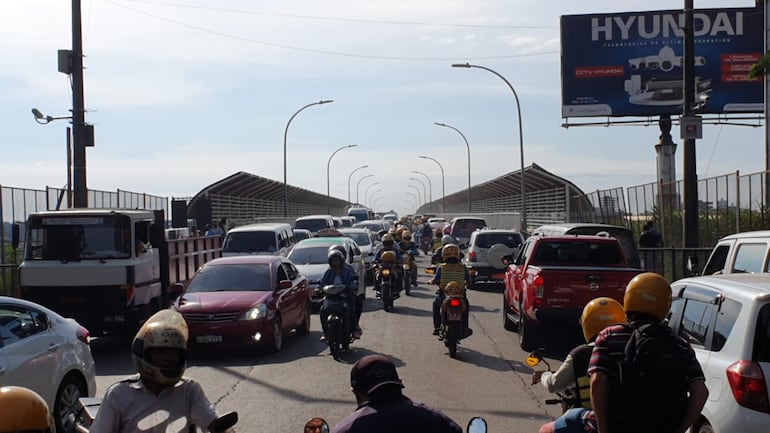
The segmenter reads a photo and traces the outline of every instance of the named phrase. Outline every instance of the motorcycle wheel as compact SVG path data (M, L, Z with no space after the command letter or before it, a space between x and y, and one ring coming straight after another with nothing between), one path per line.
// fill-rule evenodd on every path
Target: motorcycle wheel
M449 355L452 359L457 357L457 346L459 338L459 334L460 330L456 324L452 324L447 327L447 331L445 339L445 344L449 351Z
M339 360L343 352L341 336L343 329L344 325L340 319L330 320L328 324L328 342L331 354L335 360Z
M411 279L412 281L411 271L409 272L404 274L403 281L404 290L406 295L410 297Z
M389 284L383 284L381 291L381 296L383 303L383 307L386 312L388 312L392 309L393 301L391 297L391 289Z

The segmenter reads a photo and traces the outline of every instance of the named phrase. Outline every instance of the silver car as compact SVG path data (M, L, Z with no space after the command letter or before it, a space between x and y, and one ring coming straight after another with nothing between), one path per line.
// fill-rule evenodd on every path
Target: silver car
M382 244L378 240L378 236L370 231L369 229L361 227L362 228L343 228L339 230L344 235L353 239L361 250L365 265L367 283L373 283L373 275L372 262L378 251L382 248Z
M471 233L468 247L463 260L464 264L475 271L474 281L503 281L507 264L502 260L506 256L515 255L525 240L520 231L505 229L480 229Z
M312 291L311 300L314 306L318 306L324 297L320 285L320 281L328 267L328 248L333 245L344 245L346 249L347 261L356 271L359 277L359 295L365 297L366 283L366 276L364 260L360 249L354 240L348 237L317 237L303 240L297 243L288 255L288 259L294 264L300 273L308 279Z

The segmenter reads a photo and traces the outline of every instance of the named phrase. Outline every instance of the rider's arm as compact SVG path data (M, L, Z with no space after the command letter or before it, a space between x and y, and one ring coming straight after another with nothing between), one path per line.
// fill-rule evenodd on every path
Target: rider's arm
M114 399L111 392L117 384L110 387L107 391L105 396L100 405L96 417L89 430L91 433L119 433L123 430L120 427L120 418L119 405L116 406Z
M551 393L561 392L574 385L575 381L573 366L573 359L571 355L567 355L567 357L556 372L543 372L540 380L544 387Z
M597 424L598 433L610 433L608 415L608 375L602 371L597 370L591 374L591 380L590 389L591 401Z

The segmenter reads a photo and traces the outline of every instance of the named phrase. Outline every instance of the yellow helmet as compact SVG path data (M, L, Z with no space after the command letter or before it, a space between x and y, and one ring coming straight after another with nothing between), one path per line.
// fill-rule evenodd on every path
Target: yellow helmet
M143 379L148 380L166 386L173 386L180 380L186 367L186 352L189 333L185 319L180 313L166 308L156 313L146 321L137 333L132 343L131 350L135 367ZM152 359L148 359L148 352L154 349L177 349L180 353L178 364L172 367L155 365Z
M595 339L599 332L608 326L622 323L626 323L626 316L622 305L617 301L608 297L600 297L592 300L584 307L581 318L581 325L586 342L590 342Z
M26 388L15 386L0 387L0 432L54 432L55 430L53 418L49 409L43 398L35 392Z
M381 261L384 262L388 263L393 262L396 260L396 255L394 251L384 251L381 256Z
M407 241L411 240L412 236L411 232L410 231L405 229L402 233L401 235L402 239Z
M450 258L455 258L460 259L460 251L458 246L449 242L442 247L442 259L446 261Z
M662 320L667 316L672 302L672 294L670 285L665 278L656 273L651 272L647 272L636 275L627 285L624 297L624 308L626 313L642 313L653 316Z

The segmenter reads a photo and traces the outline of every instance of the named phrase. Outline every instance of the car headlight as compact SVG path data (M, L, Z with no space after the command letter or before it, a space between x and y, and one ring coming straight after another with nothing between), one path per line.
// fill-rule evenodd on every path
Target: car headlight
M258 304L248 310L241 316L239 320L245 321L256 320L267 316L267 306L264 304Z

